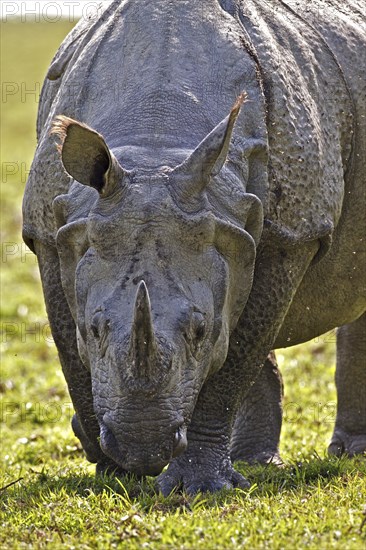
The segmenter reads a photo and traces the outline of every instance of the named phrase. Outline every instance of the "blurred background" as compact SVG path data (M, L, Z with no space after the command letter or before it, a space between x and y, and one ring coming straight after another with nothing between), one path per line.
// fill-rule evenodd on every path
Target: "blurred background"
M5 16L4 12L12 2L5 2L0 5L2 10L1 31L1 209L1 375L0 379L2 458L13 463L15 456L14 449L30 449L30 437L37 438L37 429L59 417L71 416L71 407L46 316L36 258L23 243L21 238L22 216L22 196L36 146L36 120L39 96L43 80L49 64L63 39L77 21L62 17L55 22L46 21L41 15Z
M21 236L22 214L22 196L36 146L36 119L40 89L49 64L62 40L75 24L78 17L93 17L97 15L99 2L1 2L1 10L1 266L1 377L0 382L2 454L1 461L5 475L10 475L10 471L65 458L83 461L81 450L71 431L70 423L72 408L47 320L36 259L23 243ZM278 351L277 356L284 376L285 388L284 425L281 449L284 457L294 459L304 453L316 452L323 456L331 433L335 416L334 357L335 332L304 345ZM32 4L38 4L38 12Z

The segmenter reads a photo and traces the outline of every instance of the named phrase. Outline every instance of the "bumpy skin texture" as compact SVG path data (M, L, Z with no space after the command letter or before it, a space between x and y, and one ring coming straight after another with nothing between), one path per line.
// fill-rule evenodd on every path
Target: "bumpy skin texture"
M266 359L259 374L242 403L236 417L231 440L231 461L242 460L250 462L282 464L278 447L282 422L282 408L283 388L282 377L277 364L275 355L272 351Z
M72 426L90 460L98 463L98 471L112 470L157 475L168 462L170 467L157 478L164 495L180 484L191 493L247 484L232 466L232 460L280 461L278 447L281 424L282 382L271 350L305 341L342 324L338 336L337 367L338 414L330 452L362 453L366 447L364 340L361 333L366 304L365 277L365 191L364 62L357 53L365 46L358 2L276 2L221 0L168 2L163 0L115 0L97 21L82 21L62 45L51 66L42 93L38 122L38 144L24 199L24 238L37 253L49 319L76 413ZM73 118L59 120L57 128L61 157L49 132L57 114ZM245 90L249 98L240 110L239 103L227 117L238 94Z

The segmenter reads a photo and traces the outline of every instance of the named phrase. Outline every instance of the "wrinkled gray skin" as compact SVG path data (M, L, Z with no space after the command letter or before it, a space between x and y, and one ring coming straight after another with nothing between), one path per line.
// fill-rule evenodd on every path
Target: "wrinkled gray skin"
M169 462L169 468L157 478L164 495L180 484L191 493L247 484L233 468L231 460L279 460L278 443L281 425L281 381L272 349L304 342L339 325L337 359L338 413L329 452L354 454L365 451L366 443L365 187L365 64L360 3L356 2L281 2L208 0L204 2L127 0L113 2L97 21L81 21L61 46L51 67L43 89L38 120L38 146L24 197L24 238L38 256L49 319L76 413L72 425L90 460L98 463L98 469L114 468L142 475L158 475ZM240 109L240 100L232 107L242 90L249 96Z

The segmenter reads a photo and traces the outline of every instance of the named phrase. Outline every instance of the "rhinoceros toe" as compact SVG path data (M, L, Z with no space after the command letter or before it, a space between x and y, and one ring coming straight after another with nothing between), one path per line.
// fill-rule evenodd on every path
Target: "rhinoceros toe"
M217 468L209 468L203 469L195 464L194 460L182 462L180 465L177 459L157 479L157 488L164 496L168 496L174 489L181 489L191 496L200 493L214 493L222 489L243 488L250 488L250 483L246 479L231 466L226 465L218 470Z
M236 452L231 454L231 458L233 462L240 461L246 462L251 465L261 464L262 465L272 464L279 467L282 467L284 463L280 455L277 451L262 451L257 453L243 452Z
M344 430L336 427L331 442L328 448L328 454L337 456L346 455L350 457L357 455L361 455L366 453L366 434L350 434Z

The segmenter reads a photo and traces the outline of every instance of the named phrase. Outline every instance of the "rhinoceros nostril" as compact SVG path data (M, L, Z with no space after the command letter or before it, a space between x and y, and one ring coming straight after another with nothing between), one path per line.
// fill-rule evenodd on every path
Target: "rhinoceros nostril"
M122 452L118 442L113 432L103 420L100 424L100 446L103 452L108 456L113 459L116 463L121 465L124 458L125 452Z
M103 450L106 450L112 448L117 448L118 446L116 439L113 433L106 425L101 423L100 428L100 443Z
M173 458L175 458L179 456L183 453L187 446L187 438L186 429L183 425L176 430L174 438L173 453Z

